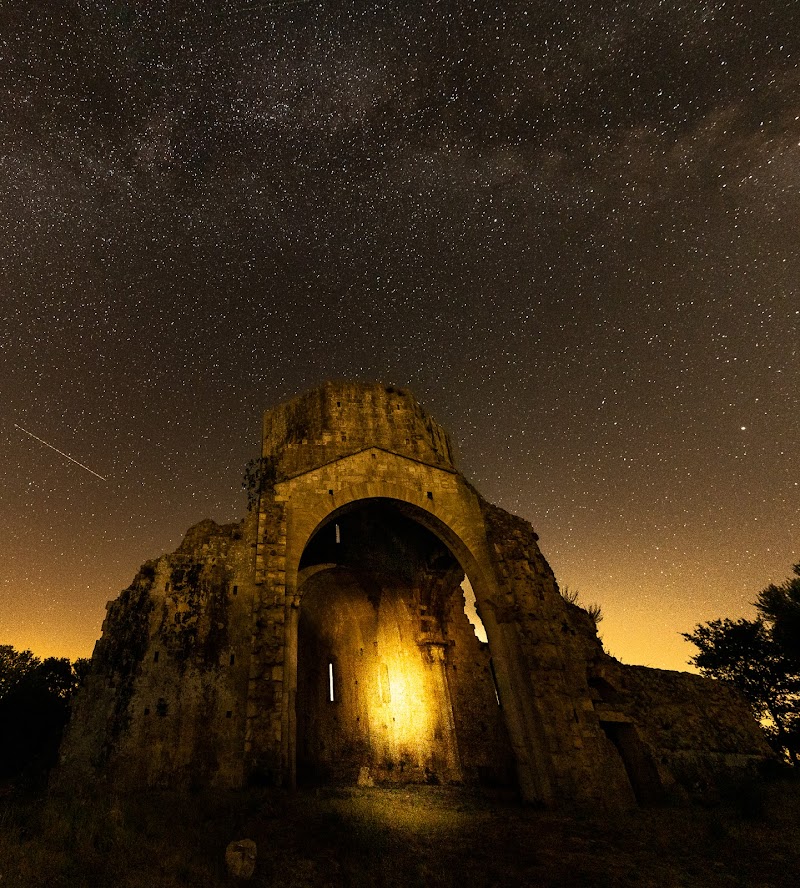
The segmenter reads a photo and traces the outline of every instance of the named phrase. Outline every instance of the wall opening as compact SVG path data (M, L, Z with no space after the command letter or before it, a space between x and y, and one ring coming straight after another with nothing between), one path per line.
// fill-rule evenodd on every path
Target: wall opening
M498 684L493 660L491 658L489 661L489 668L492 680L495 696L496 702L498 706L502 706L499 688Z
M640 805L651 805L661 803L664 798L664 790L655 765L648 751L640 739L634 725L627 722L601 721L600 725L605 734L615 747L622 761L635 796Z
M461 585L464 598L464 611L468 620L472 626L475 634L479 641L483 643L488 643L488 637L483 623L477 611L476 600L475 593L469 580L466 575Z
M308 543L300 562L300 570L315 567L300 588L296 714L297 779L300 784L354 783L367 772L373 781L386 783L515 782L513 755L499 707L487 643L480 640L465 611L464 571L450 550L438 537L390 500L374 499L355 502L320 527Z

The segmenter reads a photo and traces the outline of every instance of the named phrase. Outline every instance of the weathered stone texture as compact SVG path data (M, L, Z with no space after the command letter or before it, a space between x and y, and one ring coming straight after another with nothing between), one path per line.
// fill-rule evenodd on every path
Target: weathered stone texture
M222 526L206 520L190 529L178 550L144 566L131 586L111 605L64 744L56 784L69 787L100 778L123 790L144 786L241 786L250 781L293 786L296 781L516 783L524 797L547 804L578 802L614 806L655 801L680 784L690 789L724 768L745 766L768 755L763 738L743 702L727 687L688 675L621 665L604 653L589 615L563 599L529 522L485 502L454 467L451 440L406 390L378 385L329 383L265 414L260 496L242 523ZM467 574L489 642L479 642L465 615L461 582Z
M757 726L744 699L726 683L678 672L618 664L615 670L607 669L609 677L613 671L619 682L621 700L615 708L625 712L639 727L644 743L652 750L653 758L665 785L677 783L689 790L706 788L724 771L748 765L763 758L765 752L764 735Z
M342 458L367 447L377 447L437 466L453 468L453 449L448 434L425 411L407 389L359 383L327 383L264 414L262 456L274 460L279 480Z

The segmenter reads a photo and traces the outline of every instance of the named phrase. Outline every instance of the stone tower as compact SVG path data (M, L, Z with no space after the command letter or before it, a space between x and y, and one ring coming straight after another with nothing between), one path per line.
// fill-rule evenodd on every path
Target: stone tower
M456 468L450 438L406 389L364 383L330 383L266 412L251 506L241 523L221 526L207 519L189 530L179 549L143 566L129 588L110 604L86 686L79 696L63 747L56 785L103 781L123 790L147 786L171 787L426 782L514 785L526 799L543 803L586 802L611 806L647 802L768 754L762 736L745 705L727 686L690 675L622 665L604 653L589 615L562 598L530 524L484 501ZM480 640L465 612L465 587L471 587L487 641Z

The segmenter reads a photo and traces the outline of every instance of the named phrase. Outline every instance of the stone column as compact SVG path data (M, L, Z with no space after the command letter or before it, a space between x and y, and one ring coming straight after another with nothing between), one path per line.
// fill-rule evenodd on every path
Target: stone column
M461 782L463 777L457 743L452 701L447 674L446 654L447 644L443 642L425 640L420 642L430 664L436 703L436 710L442 730L442 743L447 771L446 778L452 782Z
M550 777L551 768L538 718L532 703L533 690L523 665L515 628L512 624L498 622L491 606L482 610L482 617L489 641L503 714L516 761L520 791L526 800L548 804L553 802L552 783Z
M282 783L292 789L296 788L297 728L296 707L298 664L299 597L293 596L286 602L285 617L285 648L283 693L282 704L282 727L281 750Z

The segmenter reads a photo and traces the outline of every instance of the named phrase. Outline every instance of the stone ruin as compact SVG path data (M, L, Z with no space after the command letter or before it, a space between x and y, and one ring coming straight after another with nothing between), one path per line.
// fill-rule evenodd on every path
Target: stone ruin
M450 438L406 389L375 384L329 383L264 413L262 455L256 466L251 507L242 522L224 526L207 519L191 528L176 551L144 564L131 585L107 606L107 617L63 744L55 786L106 785L119 792L146 787L193 789L213 787L434 783L513 787L526 799L543 804L582 803L611 807L647 803L709 783L721 772L754 764L770 753L745 701L725 684L683 673L623 665L604 652L589 614L562 597L530 523L485 501L456 468ZM465 611L466 577L488 641L481 641Z

